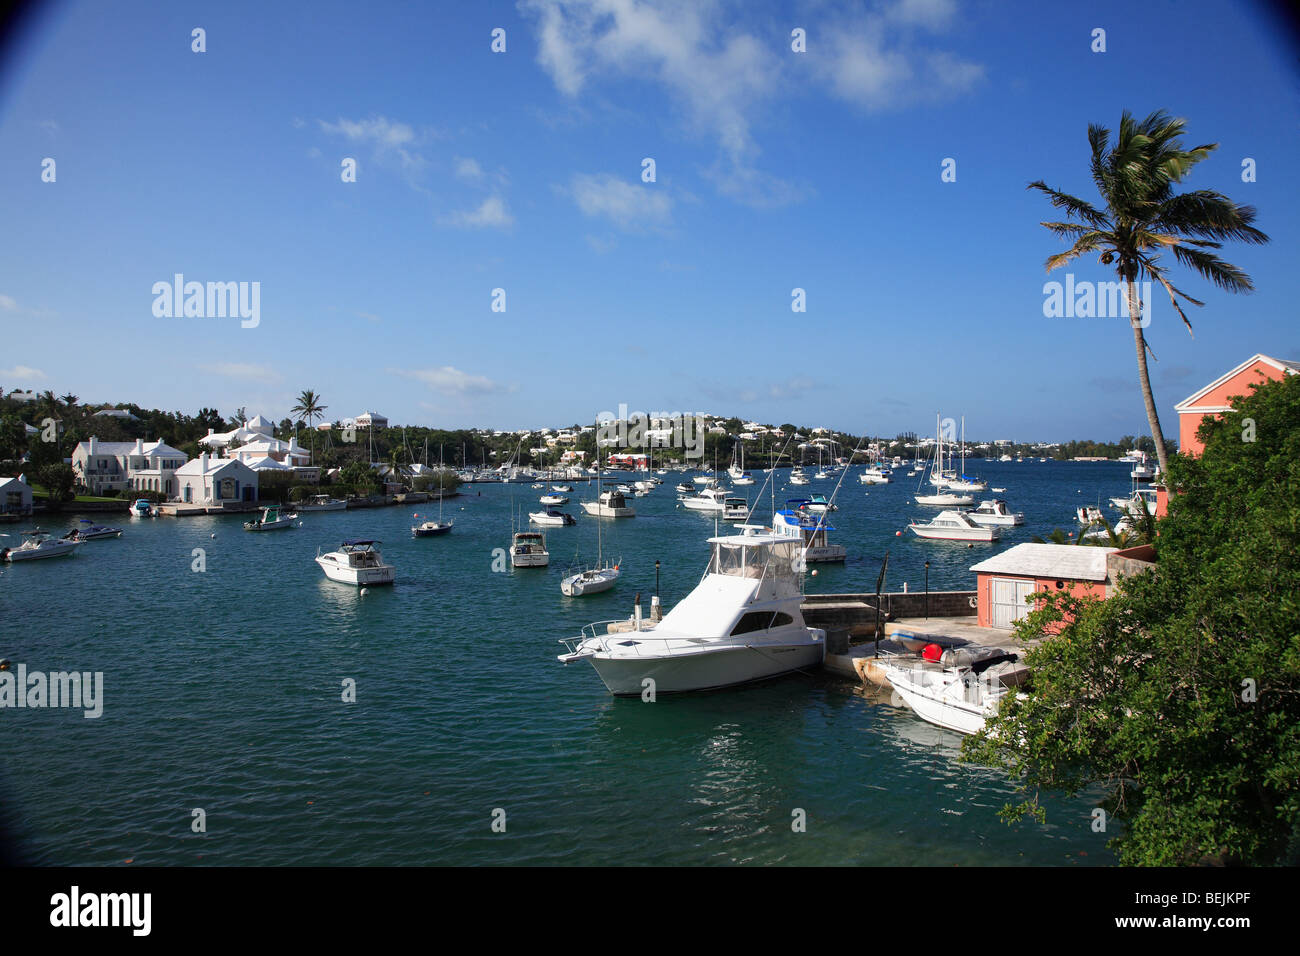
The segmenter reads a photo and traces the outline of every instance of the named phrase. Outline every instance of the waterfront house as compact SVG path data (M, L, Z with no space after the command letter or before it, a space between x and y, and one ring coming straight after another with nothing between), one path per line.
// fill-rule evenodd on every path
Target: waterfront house
M205 452L176 470L175 477L178 484L178 499L186 503L219 506L227 503L246 502L256 502L258 494L258 474L244 462L234 458L215 458Z
M1231 410L1233 397L1251 395L1251 385L1280 380L1285 376L1300 373L1300 362L1282 360L1256 354L1219 378L1205 386L1175 406L1179 419L1179 448L1184 454L1199 455L1204 449L1196 437L1197 430L1205 417L1220 415Z
M102 442L93 436L87 441L79 443L74 449L70 463L79 483L93 495L102 495L108 492L126 490L154 491L170 497L177 493L174 477L175 471L185 464L188 456L160 440L148 443L141 439L131 442Z
M977 577L978 625L984 627L1009 629L1032 609L1027 595L1045 591L1067 591L1077 597L1089 596L1103 599L1111 595L1120 578L1152 567L1155 559L1154 550L1148 545L1125 549L1079 545L1024 543L971 566Z
M361 428L388 428L388 419L380 414L367 411L356 417L355 422L356 427ZM505 434L500 432L496 434Z
M262 436L229 452L229 457L241 460L248 464L268 458L292 468L310 466L311 452L297 443L296 438L291 438L288 442L270 437Z
M33 502L32 490L25 480L24 476L0 478L0 520L15 520L32 514Z

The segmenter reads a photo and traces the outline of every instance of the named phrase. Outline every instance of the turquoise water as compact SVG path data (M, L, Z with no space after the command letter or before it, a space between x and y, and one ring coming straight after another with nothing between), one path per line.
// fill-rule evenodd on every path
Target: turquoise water
M246 534L236 516L144 520L113 516L125 536L86 544L71 558L0 567L0 655L34 670L103 671L104 713L93 721L76 710L0 709L0 793L4 823L19 833L33 861L48 864L615 864L756 863L918 865L1110 863L1104 835L1090 832L1090 800L1047 798L1048 824L1005 825L995 816L1012 791L999 774L955 761L959 739L837 678L797 675L742 689L641 701L611 699L589 665L559 665L557 641L590 621L627 616L637 590L648 601L661 560L661 591L668 606L689 592L702 574L713 519L676 507L672 476L651 497L634 499L638 518L603 522L606 556L622 557L623 578L611 592L579 599L563 598L558 583L575 551L595 557L595 518L548 531L551 567L493 573L493 549L509 546L512 510L539 510L530 485L471 485L446 508L457 524L450 536L414 540L408 532L415 506L305 515L303 528L267 534ZM931 589L972 587L971 564L1013 543L1072 524L1074 507L1128 491L1126 465L1025 462L975 466L1030 522L995 545L975 546L894 536L911 517L936 511L907 506L916 479L871 488L845 480L831 538L849 548L850 560L808 579L807 591L873 590L884 549L892 549L887 589L921 588L928 556ZM395 586L360 592L325 580L311 558L350 536L377 536L398 573ZM205 810L207 833L191 832L193 809ZM191 571L194 548L206 549L206 572ZM347 678L356 680L356 703L341 701ZM791 830L796 809L806 814L806 833ZM494 810L504 810L505 832L493 832ZM52 530L72 525L70 516L44 522ZM831 492L832 482L815 482L801 490Z

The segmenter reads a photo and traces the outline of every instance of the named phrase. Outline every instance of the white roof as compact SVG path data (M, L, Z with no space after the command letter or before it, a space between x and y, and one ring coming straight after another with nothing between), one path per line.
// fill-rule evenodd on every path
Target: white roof
M249 467L256 471L265 470L293 470L288 466L283 464L269 457L265 457L257 460L246 462Z
M20 485L24 487L28 487L23 479L24 476L19 476L17 477L6 477L0 478L0 488L4 488L12 483Z
M209 475L232 466L237 467L248 468L247 464L238 459L222 458L206 458L201 457L192 459L175 471L176 476L203 475Z
M1103 581L1107 578L1106 557L1118 549L1111 547L1097 547L1085 545L1071 545L1023 543L972 566L970 570L979 573L998 573L1046 578Z
M265 432L273 431L274 427L274 423L266 419L262 416L258 415L244 423L246 428Z

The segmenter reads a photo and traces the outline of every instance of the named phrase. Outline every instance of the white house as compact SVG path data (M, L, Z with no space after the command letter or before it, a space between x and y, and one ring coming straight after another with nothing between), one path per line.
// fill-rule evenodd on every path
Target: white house
M380 414L367 411L356 417L355 422L356 427L367 428L388 428L388 419Z
M136 420L137 416L125 409L106 408L94 413L94 417L116 418L122 420Z
M291 438L289 442L267 437L261 437L231 451L229 456L243 461L247 464L267 457L290 467L305 467L310 465L311 453L296 442L296 438Z
M181 502L215 505L220 505L226 502L256 502L258 494L258 474L242 460L210 457L206 452L176 470L175 478L179 487L178 497Z
M73 452L71 464L78 481L94 495L100 495L108 491L132 489L155 491L171 497L177 493L174 474L187 460L186 454L159 440L147 444L140 438L133 442L102 442L93 436L87 441L78 443Z
M32 514L33 498L31 488L25 482L23 475L13 478L0 478L0 516L26 516Z

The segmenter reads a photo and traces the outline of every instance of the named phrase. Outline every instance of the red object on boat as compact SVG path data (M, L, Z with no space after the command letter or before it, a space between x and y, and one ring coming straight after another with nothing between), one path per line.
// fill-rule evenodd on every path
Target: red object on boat
M922 653L923 658L927 661L934 662L940 661L943 652L941 647L933 642L925 646Z

